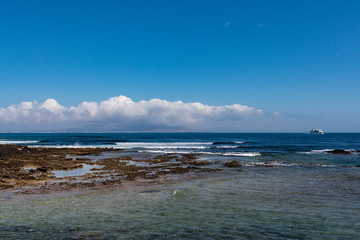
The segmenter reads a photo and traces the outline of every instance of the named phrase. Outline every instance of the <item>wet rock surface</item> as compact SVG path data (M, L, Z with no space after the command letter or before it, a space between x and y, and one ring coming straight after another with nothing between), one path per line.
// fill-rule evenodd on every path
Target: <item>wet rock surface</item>
M336 149L334 150L330 150L325 152L331 154L345 155L349 155L353 153L354 152L350 150Z
M225 162L223 165L227 167L242 167L242 164L240 162L236 161L233 161L229 162Z
M203 161L196 161L198 155L192 154L162 154L150 159L133 159L131 155L126 155L122 154L116 155L116 153L123 153L122 149L102 148L53 148L31 147L16 145L0 145L0 189L19 189L24 193L35 193L49 192L58 190L62 191L70 190L76 188L93 188L121 184L122 181L132 181L138 179L154 179L167 174L181 174L191 172L207 172L216 171L216 169L204 168L210 163ZM90 173L83 174L83 176L56 178L53 171L69 171L82 168L86 164L95 166ZM107 152L113 152L112 156L116 156L107 158L95 158Z

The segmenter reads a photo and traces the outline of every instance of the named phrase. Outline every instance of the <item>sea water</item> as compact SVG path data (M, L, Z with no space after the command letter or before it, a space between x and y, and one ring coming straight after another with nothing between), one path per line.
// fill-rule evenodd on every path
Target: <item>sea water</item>
M36 195L23 195L0 193L0 239L7 239L171 239L360 239L360 154L360 134L327 134L321 135L289 134L181 133L176 134L132 133L120 134L0 134L0 142L51 147L110 147L126 149L124 154L136 156L148 156L167 153L200 153L199 158L214 162L210 167L223 169L202 178L176 179L170 183L127 186L105 190L59 193ZM224 168L221 163L225 161L238 161L244 166L240 169ZM352 154L338 155L327 153L331 149L347 150Z

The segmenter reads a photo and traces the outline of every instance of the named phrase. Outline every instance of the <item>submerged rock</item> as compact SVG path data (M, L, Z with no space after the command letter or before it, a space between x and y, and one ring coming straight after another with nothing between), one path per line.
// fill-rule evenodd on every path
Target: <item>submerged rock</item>
M199 166L210 165L211 163L212 162L204 161L194 161L190 163L195 166Z
M227 167L242 167L242 164L240 162L236 161L233 161L229 162L225 162L223 165Z
M352 154L352 151L348 150L338 149L334 149L336 150L332 150L326 151L326 153L335 154L343 155L347 155Z

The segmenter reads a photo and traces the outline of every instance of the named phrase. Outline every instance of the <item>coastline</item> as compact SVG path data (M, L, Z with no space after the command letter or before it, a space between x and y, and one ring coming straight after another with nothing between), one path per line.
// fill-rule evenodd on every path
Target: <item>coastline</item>
M113 186L121 186L125 184L133 183L140 184L144 183L148 184L157 183L164 180L164 176L181 175L189 174L195 177L193 173L206 173L219 171L219 169L207 168L210 163L205 161L197 161L197 154L164 154L156 156L152 158L135 158L128 152L124 154L124 150L120 149L104 148L65 148L31 147L20 145L0 145L0 193L11 192L15 192L20 194L49 193L63 191L69 191L83 189L101 189Z
M320 239L330 235L337 239L359 239L357 226L360 221L358 216L352 213L360 208L357 198L359 194L359 144L360 135L325 135L321 137L304 134L210 135L159 135L148 134L134 135L98 135L44 135L3 136L3 141L11 142L15 145L0 145L0 198L1 206L0 239L123 239L191 239L210 239L216 236L227 239L239 237L262 238Z

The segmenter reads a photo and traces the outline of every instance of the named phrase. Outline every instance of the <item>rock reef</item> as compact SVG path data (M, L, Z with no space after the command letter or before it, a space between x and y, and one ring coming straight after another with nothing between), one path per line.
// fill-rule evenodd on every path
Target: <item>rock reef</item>
M344 155L349 155L354 153L356 151L349 150L337 149L333 149L335 150L330 150L325 152L331 154Z
M76 188L83 188L108 185L121 184L122 181L132 181L138 179L153 179L168 174L179 174L191 172L208 172L217 170L203 167L210 163L203 161L196 161L197 157L195 154L162 154L149 159L138 159L120 149L104 148L53 148L31 147L16 145L0 145L0 189L12 189L17 188L32 192L36 189L40 192L58 190L68 190ZM80 169L85 165L94 165L91 171L80 176L60 177L55 176L54 171L70 171L76 169ZM111 153L105 156L105 153Z

